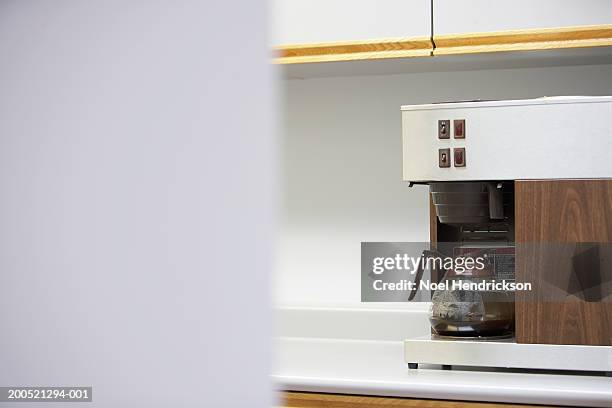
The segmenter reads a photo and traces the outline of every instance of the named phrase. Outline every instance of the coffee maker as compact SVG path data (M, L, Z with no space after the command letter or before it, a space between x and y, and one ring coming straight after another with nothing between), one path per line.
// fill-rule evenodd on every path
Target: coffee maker
M492 262L486 279L503 278L530 285L530 290L508 293L504 300L487 293L434 293L431 313L432 335L405 341L405 359L411 369L420 364L440 364L445 368L463 366L612 372L612 97L548 97L528 100L476 101L402 106L403 179L412 185L425 184L429 187L430 210L430 250L444 256L454 256L471 251L484 251ZM452 271L431 270L432 280L454 279Z

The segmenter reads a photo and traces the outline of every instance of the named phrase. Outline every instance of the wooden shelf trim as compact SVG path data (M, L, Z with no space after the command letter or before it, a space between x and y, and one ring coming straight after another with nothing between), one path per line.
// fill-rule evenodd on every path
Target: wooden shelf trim
M434 36L435 48L432 55L446 55L514 51L530 51L587 47L612 46L612 24L607 25L583 26L525 30L451 35Z
M284 392L280 395L282 403L281 408L385 408L389 407L402 408L527 408L531 407L538 408L546 408L547 406L540 405L536 406L521 404L462 401L434 400L402 398L388 397L378 397L351 395L329 394L298 392Z
M282 64L310 63L363 60L430 56L433 49L430 38L424 37L422 38L393 38L348 42L284 45L275 48L276 56L275 63Z
M345 42L282 45L274 48L275 64L294 64L399 58L416 57L427 57L439 55L452 55L512 51L532 51L589 47L612 46L612 24L605 25L568 27L449 35L433 36L434 44L429 37L409 38L391 38Z

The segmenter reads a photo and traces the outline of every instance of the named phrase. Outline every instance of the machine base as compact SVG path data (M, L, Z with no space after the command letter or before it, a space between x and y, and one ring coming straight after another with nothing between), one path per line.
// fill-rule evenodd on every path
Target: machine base
M426 364L440 364L445 369L450 369L452 365L463 366L556 370L591 371L612 372L612 346L529 344L517 344L514 339L508 339L493 341L446 339L435 339L428 336L419 338L405 340L404 348L405 360L411 369L417 369L419 363Z

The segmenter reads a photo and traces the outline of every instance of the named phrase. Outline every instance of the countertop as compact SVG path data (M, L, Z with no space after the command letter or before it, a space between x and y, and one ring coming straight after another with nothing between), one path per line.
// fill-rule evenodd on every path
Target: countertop
M389 315L383 311L369 311L365 312L354 311L340 312L336 310L325 315L323 310L292 310L284 311L282 320L289 319L293 322L292 334L311 332L316 335L322 335L312 326L317 320L326 321L326 327L335 319L354 322L346 331L354 330L354 325L369 321L368 329L364 331L370 339L340 338L334 338L283 336L276 338L277 362L273 376L278 388L283 390L389 396L433 399L462 400L599 407L612 407L612 378L601 375L532 373L518 371L482 370L455 368L451 371L441 370L439 366L422 365L416 370L409 370L403 358L403 342L399 339L386 339L384 333L375 335L390 326ZM395 317L405 322L418 317L419 313L396 313ZM301 319L301 333L296 333L297 324L292 317ZM419 322L418 331L422 331L423 326ZM376 324L387 319L385 325ZM384 318L372 320L377 315ZM398 337L397 329L392 335Z

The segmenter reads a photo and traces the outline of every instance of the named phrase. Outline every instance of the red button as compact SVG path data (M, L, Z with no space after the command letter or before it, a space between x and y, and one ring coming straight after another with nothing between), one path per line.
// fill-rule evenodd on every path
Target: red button
M461 167L465 166L465 161L464 152L465 154L464 148L458 148L454 149L454 163L456 167Z
M465 128L465 120L454 120L454 134L455 138L464 138L465 136L464 130Z

